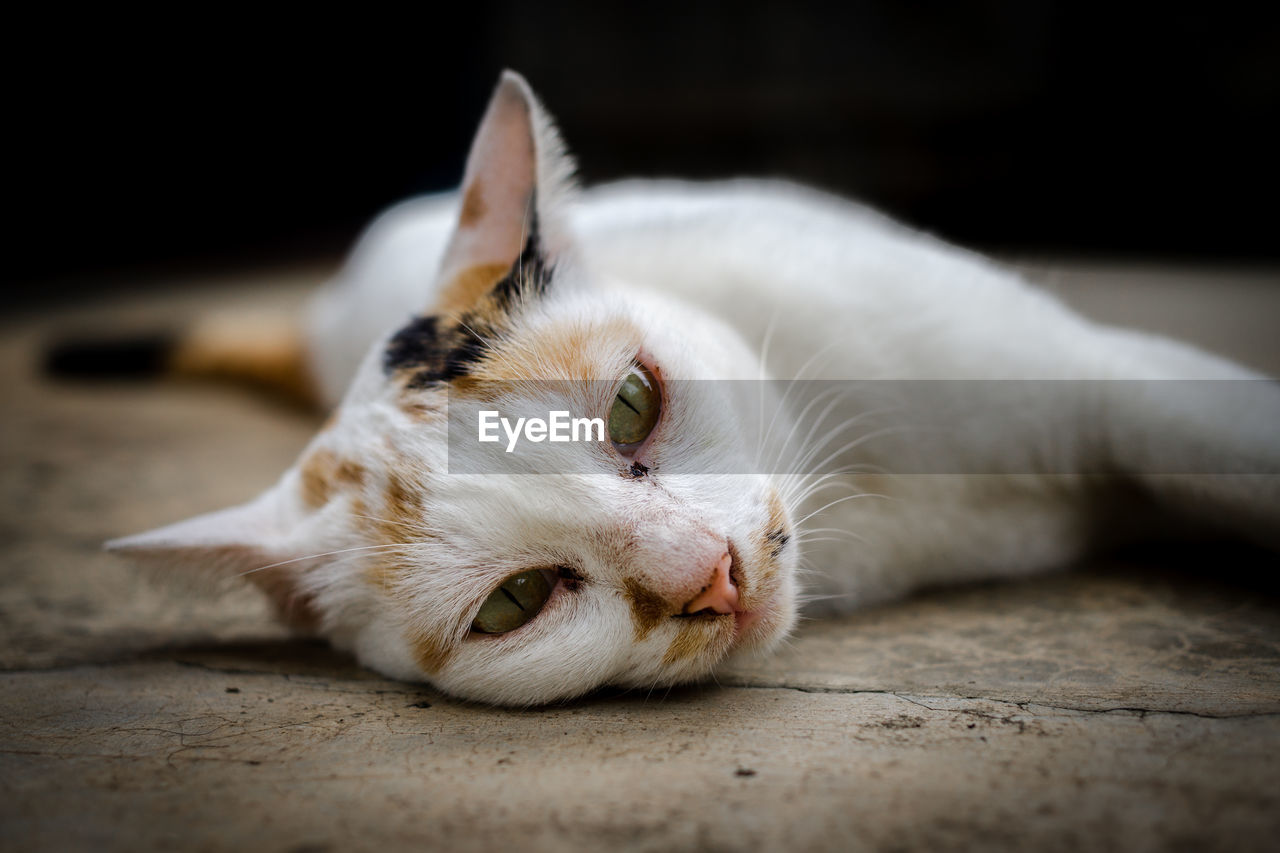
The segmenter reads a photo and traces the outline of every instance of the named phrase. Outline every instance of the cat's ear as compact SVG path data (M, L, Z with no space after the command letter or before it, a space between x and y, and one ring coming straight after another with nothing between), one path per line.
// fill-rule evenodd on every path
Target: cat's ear
M567 250L568 237L562 210L573 190L573 166L550 119L521 75L505 70L490 101L472 144L464 175L459 216L440 267L440 296L433 310L440 314L465 310L521 261L541 261L540 267L547 268L546 260Z
M105 546L107 550L127 557L157 574L181 572L185 579L212 580L243 576L266 592L282 616L297 628L313 628L315 620L308 597L299 587L298 581L309 566L306 559L311 554L301 541L299 525L280 498L279 488L273 488L249 503L201 515L147 532L110 541Z

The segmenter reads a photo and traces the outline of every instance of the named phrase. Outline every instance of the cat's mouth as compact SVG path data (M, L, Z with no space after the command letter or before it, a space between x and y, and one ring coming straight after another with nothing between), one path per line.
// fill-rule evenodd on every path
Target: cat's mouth
M735 640L744 636L754 625L758 623L761 617L761 610L758 608L754 610L747 610L735 611L734 615L735 623Z
M736 606L731 611L719 612L709 609L704 609L696 612L676 614L673 618L698 622L719 623L725 626L732 624L734 645L750 637L757 625L766 620L775 604L775 597L771 596L768 600L753 605L750 609Z

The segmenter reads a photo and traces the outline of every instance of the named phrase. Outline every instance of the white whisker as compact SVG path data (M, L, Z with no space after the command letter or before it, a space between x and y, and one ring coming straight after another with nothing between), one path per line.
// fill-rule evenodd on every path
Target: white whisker
M802 519L795 523L797 526L801 525L810 518L834 506L854 499L872 497L884 497L879 495L874 495L870 493L858 493L860 494L849 495L829 502L818 509L811 512Z
M373 545L334 550L285 560L262 566L239 573L235 576L242 576L289 564L341 554L363 551L398 548L414 547L417 543L396 543L390 544Z
M363 514L355 513L351 513L352 517L365 519L386 524L392 524L412 530L420 530L420 528L405 522Z

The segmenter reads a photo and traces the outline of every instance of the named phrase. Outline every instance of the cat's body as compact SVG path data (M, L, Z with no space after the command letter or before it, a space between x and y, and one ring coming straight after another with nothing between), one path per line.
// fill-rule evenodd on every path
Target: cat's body
M1266 541L1280 521L1280 395L1263 386L1230 413L1183 394L1151 398L1135 380L1258 380L1251 371L1177 343L1091 324L986 260L909 231L851 203L782 183L627 182L569 196L554 133L521 81L510 75L500 87L473 149L462 194L407 201L375 222L338 278L315 299L306 334L314 381L337 416L275 488L253 504L120 542L141 559L191 561L258 579L287 613L311 622L366 663L399 678L424 678L464 696L523 704L573 695L601 684L660 685L703 675L732 653L770 648L794 623L801 545L810 568L804 586L828 608L851 608L926 584L1022 574L1065 564L1104 536L1148 529L1151 507L1211 520ZM606 415L619 404L588 390L549 390L528 380L617 382L633 373L658 385L661 416L633 445L549 448L554 469L456 473L463 458L503 458L446 439L447 418L489 406L536 413L558 405ZM487 633L487 610L510 582L550 585L516 629ZM992 412L991 380L1015 380L1008 410ZM793 385L751 384L766 377L802 381ZM899 397L923 390L913 410ZM834 381L860 381L842 393Z
M729 182L634 181L592 188L575 199L571 219L580 259L597 285L651 293L687 315L700 312L727 324L749 345L760 376L795 378L829 389L822 380L976 380L975 397L989 380L1256 380L1259 373L1166 339L1088 322L1011 272L979 256L901 226L860 205L784 182L740 180ZM870 499L845 502L815 517L815 525L854 533L813 543L807 548L814 570L806 585L824 609L850 609L927 584L1023 574L1065 564L1104 539L1154 532L1139 489L1113 495L1117 483L1070 475L1124 467L1089 428L1119 428L1133 419L1116 398L1094 409L1061 413L1052 394L1042 411L1024 411L1022 429L987 418L978 423L1001 443L955 441L946 452L954 467L931 474L908 422L903 441L887 434L835 455L810 476L843 469L912 471L907 477L847 477L850 490L866 486ZM388 211L368 231L341 274L315 298L310 318L309 349L326 401L337 403L371 344L415 313L457 221L460 196L452 193L410 200ZM862 398L851 393L826 415L827 427L860 416L862 434L880 427ZM1215 431L1225 441L1234 414L1223 412ZM828 489L813 506L796 507L801 516L839 495ZM850 428L826 449L833 452L860 432ZM1109 526L1099 513L1116 513Z

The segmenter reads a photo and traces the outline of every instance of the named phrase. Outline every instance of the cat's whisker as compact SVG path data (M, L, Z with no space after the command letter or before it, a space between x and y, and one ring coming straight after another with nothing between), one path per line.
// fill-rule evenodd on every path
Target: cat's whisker
M798 544L805 545L812 545L817 543L832 542L841 542L846 543L851 540L857 542L863 542L857 535L852 535L844 538L831 536L827 537L817 537Z
M802 551L802 560L808 560L808 554L804 553L806 547L817 542L828 541L844 542L851 541L863 545L867 544L866 539L855 532L847 530L838 530L843 535L840 537L816 537L809 539L797 540L797 547Z
M488 350L493 350L497 348L497 342L487 338L479 333L470 325L463 321L459 315L456 320L459 326L465 329L485 346Z
M896 502L902 499L892 495L876 492L872 492L862 489L858 484L845 480L834 481L835 484L848 485L850 489L855 489L865 496ZM817 494L826 489L825 485L805 492L794 504L801 505Z
M846 528L830 527L824 527L822 528L808 528L797 533L797 537L803 538L811 533L839 533L846 534L851 533Z
M831 396L831 400L823 411L819 414L810 430L810 436L815 428L826 419L834 408L840 404L839 388L828 388L818 394L808 402L798 415L792 421L791 426L786 437L777 444L774 454L768 462L769 470L775 470L781 467L784 459L792 446L792 442L797 432L806 422L812 408L823 401L826 397ZM759 443L764 447L764 439ZM771 422L770 429L770 434L773 426ZM796 467L793 461L792 468Z
M822 400L824 396L830 395L832 399L813 422L804 441L800 443L800 447L807 447L812 438L813 433L829 416L842 400L839 387L831 387L816 395L802 410L793 423L790 431L787 436L780 444L777 458L773 460L775 464L779 463L783 454L792 445L792 441L798 429L803 426L811 408Z
M384 524L390 524L399 526L414 531L421 531L423 528L419 525L412 525L408 523L391 519L388 519L370 515L355 513L350 513L353 518L360 518Z
M760 349L761 354L757 376L757 384L759 395L759 407L757 425L764 423L765 389L769 351L780 311L776 307L764 334ZM765 444L765 436L762 434L757 436L757 444L755 458L758 467Z
M846 453L871 440L888 435L892 435L902 431L902 427L890 426L864 434L848 442L830 454L815 466L815 472Z
M295 563L341 554L365 551L412 547L418 543L395 543L393 544L384 544L363 546L341 549L298 557L273 563L238 573L236 576L240 577L278 567Z
M850 540L861 541L861 538L855 532L833 528L827 528L825 529L832 532L836 535L808 536L802 536L798 535L795 539L797 545L802 547L806 545L818 542L838 542Z
M876 493L867 491L856 487L851 484L847 484L849 488L840 493L843 495L858 495L871 498L882 498L886 496ZM825 489L819 489L814 492L806 495L804 499L798 502L796 506L802 509L811 504L814 496L828 490ZM794 523L799 532L804 532L802 522L798 521Z
M849 495L829 502L818 509L813 511L795 523L797 527L801 525L810 518L827 510L836 505L852 500L860 498L877 497L884 497L881 495L875 495L871 493L857 493L859 494Z
M846 464L836 468L827 467L842 451L838 450L831 453L819 463L813 464L813 457L822 450L822 445L817 445L800 457L791 461L792 467L788 474L805 482L835 474L845 476L861 473L870 473L865 465ZM823 442L829 442L836 435L831 435ZM838 435L841 429L832 431Z
M812 459L840 435L864 419L880 413L876 412L864 412L849 418L831 430L819 441L813 444L806 453L796 464L807 469L809 473L819 473L830 463L845 453L855 448L864 442L890 432L897 427L888 427L862 434L829 454L816 464L812 464ZM806 438L806 447L810 438Z
M811 458L831 441L844 432L864 420L884 413L876 410L868 410L849 417L843 422L828 431L823 438L815 443L814 434L825 420L827 413L813 423L800 446L808 449L806 455L798 460L798 465L805 466ZM817 466L811 470L817 470L822 466ZM838 397L836 402L841 401Z
M802 491L788 496L792 504L800 504L815 495L833 488L844 488L857 489L856 485L847 479L840 479L833 475L824 475L822 478L804 487ZM842 473L841 477L847 476Z
M802 594L796 597L797 603L802 606L819 602L844 599L853 599L855 596L851 593L833 593L829 594ZM811 616L801 614L801 617L807 621L814 618Z
M527 245L529 233L529 221L531 210L533 203L527 203L521 215L521 221L519 245L523 247ZM518 282L523 282L523 270L524 252L522 251L516 257L515 269ZM517 289L523 292L523 287Z
M794 470L785 472L778 475L782 482L780 488L785 494L794 495L812 485L835 476L843 476L855 473L850 467L846 467L825 472L805 472Z
M852 489L860 489L859 485L850 478L867 471L861 470L861 466L850 466L790 485L785 492L785 500L788 505L799 506L816 494L832 488L846 487Z
M762 338L760 349L760 360L758 374L759 380L764 380L767 375L767 366L774 334L776 330L777 322L780 315L780 308L776 305Z
M817 351L806 360L790 379L765 432L762 444L767 446L779 413L785 410L787 401L799 382L805 381L805 374L817 361L821 357L827 354L839 344L841 340L837 339Z
M792 392L799 383L806 381L805 374L818 360L840 343L836 340L812 354L801 366L787 382L782 398L778 402L767 427L758 435L756 460L759 462L761 455L768 446L779 414L785 411L787 402ZM764 379L768 364L768 353L767 348L760 358L760 377ZM765 384L763 380L760 385L761 408L758 426L764 426L763 408ZM779 309L775 309L770 325L775 323L779 315ZM785 442L779 447L779 455L785 448ZM775 464L779 459L770 460Z

